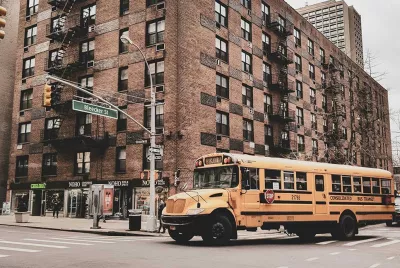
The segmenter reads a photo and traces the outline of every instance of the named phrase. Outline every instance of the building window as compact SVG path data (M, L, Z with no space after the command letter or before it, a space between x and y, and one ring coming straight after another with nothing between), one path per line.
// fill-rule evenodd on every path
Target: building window
M30 57L32 58L28 58L23 61L23 78L30 77L28 76L33 76L35 73L35 57Z
M312 88L310 88L310 103L316 105L316 90Z
M148 145L144 147L143 167L144 170L149 170L150 168L150 154L149 150L150 146ZM162 170L163 168L163 157L161 157L161 160L156 160L155 163L155 169L158 170Z
M253 107L253 89L250 87L246 85L242 85L242 104L247 106L249 107Z
M244 51L243 50L241 55L242 65L242 71L246 72L251 74L252 72L252 56L248 53Z
M32 45L36 43L37 35L37 25L35 25L25 29L25 35L24 46L28 46Z
M96 4L89 6L82 9L82 17L83 25L86 29L87 28L90 26L95 24L96 16Z
M297 46L301 47L301 33L299 29L295 28L294 29L294 37L295 45L297 45Z
M217 111L216 116L216 128L217 134L228 136L229 136L229 114Z
M216 39L216 57L226 62L228 62L228 43L224 40L221 38L217 36Z
M45 128L44 139L47 140L57 139L60 126L60 119L58 118L50 118L45 120Z
M64 50L60 49L56 49L49 52L48 65L49 68L57 68L63 65L63 59L65 52Z
M127 53L129 50L129 44L126 44L121 41L121 37L124 36L129 36L129 29L127 28L125 29L120 30L119 47L119 52L120 54L125 53Z
M162 3L166 1L164 0L146 0L146 5L147 7L158 4L158 3Z
M301 73L302 71L302 60L301 56L300 56L297 54L295 54L295 69L296 71Z
M328 130L328 122L326 118L324 118L323 121L323 128L324 132L327 132Z
M89 174L90 172L90 152L80 152L76 154L75 169L75 173L79 175L85 174Z
M267 94L264 94L264 112L268 114L272 114L272 96Z
M126 147L117 147L116 150L116 172L119 173L125 173L126 171Z
M160 61L149 63L149 66L152 79L153 85L164 84L164 60ZM146 87L150 86L149 71L146 65L145 84Z
M270 20L270 7L266 4L263 2L262 3L262 17L264 24L265 25L269 24Z
M128 89L128 67L124 67L119 69L119 76L118 87L118 91L127 91Z
M149 46L164 42L165 21L164 19L163 19L161 20L154 21L147 23L147 27L146 40L147 46Z
M118 112L117 129L117 131L126 131L127 129L127 117L124 113ZM125 112L126 112L127 106L121 106L123 107L118 107Z
M318 154L318 141L316 139L312 139L312 149L314 154Z
M250 9L251 9L251 0L240 0L241 3L245 8Z
M164 125L164 103L162 102L157 102L155 108L156 111L155 120L156 134L162 134L162 132ZM146 104L145 107L145 125L149 130L151 127L151 108L150 104Z
M248 120L244 119L243 122L243 136L244 140L252 142L254 141L253 121Z
M303 87L302 82L301 82L297 80L296 81L296 97L300 99L304 98L303 97Z
M51 19L51 33L56 33L56 32L60 33L64 32L66 27L65 28L66 22L66 16L62 15L55 17Z
M326 83L326 74L323 72L321 72L321 81L323 84Z
M305 145L304 136L302 135L298 135L297 138L298 147L298 151L303 152L305 151Z
M18 156L16 159L16 177L27 177L28 175L28 168L29 156L27 155L25 156Z
M317 129L317 125L316 114L312 113L311 114L311 125L312 129L316 130Z
M242 38L250 42L251 42L252 36L251 27L251 23L242 18L241 21L241 26Z
M57 174L57 153L46 153L48 154L43 154L42 167L42 175L45 176L56 176Z
M18 144L25 143L31 142L30 141L31 127L31 123L29 122L25 123L20 123L19 125L19 129L18 134L19 132L18 139Z
M39 0L28 0L27 5L27 16L29 16L37 13L39 8Z
M308 39L308 53L313 56L314 56L314 42L312 40Z
M263 32L262 35L262 41L263 51L264 55L269 55L271 51L271 41L270 41L271 39L269 35Z
M296 117L297 125L304 125L304 112L302 108L296 108Z
M89 40L82 43L81 42L80 51L80 62L83 63L87 63L94 60L94 56L95 42L94 40Z
M90 92L93 92L93 83L94 85L93 75L90 75L82 77L79 80L79 85L86 90ZM91 96L81 91L79 91L78 90L77 95L81 97L87 98L91 97Z
M33 90L34 89L29 89L21 91L20 104L20 111L32 108Z
M346 140L347 140L348 137L347 132L347 128L343 127L342 128L342 138Z
M313 80L315 80L315 67L314 65L310 63L309 66L309 77Z
M268 125L266 125L264 126L265 138L265 144L271 146L273 145L273 130L272 126Z
M215 4L215 18L216 22L223 26L227 27L228 23L227 17L227 7L218 1L216 1Z
M80 135L91 136L92 116L91 114L82 113L78 113L80 114L77 114L77 131L76 135Z
M127 13L129 10L129 0L120 0L120 16L122 16L126 14L127 14Z
M270 85L272 82L271 67L272 66L264 62L263 65L263 81L266 82L267 85Z
M229 81L228 77L226 77L220 74L216 74L216 95L224 98L229 99Z

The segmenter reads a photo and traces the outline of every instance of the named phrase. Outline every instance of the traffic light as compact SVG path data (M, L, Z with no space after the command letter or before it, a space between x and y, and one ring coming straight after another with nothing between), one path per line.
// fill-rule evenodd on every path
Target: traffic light
M61 100L61 88L57 85L53 85L51 88L51 105L52 107L58 104Z
M4 28L6 24L6 22L5 18L2 18L2 16L6 16L7 12L6 8L5 8L1 6L0 7L0 28ZM0 30L0 39L3 39L5 35L5 34L4 30Z
M51 107L51 102L52 96L51 98L52 87L54 86L47 84L44 85L43 102L43 106L47 107Z

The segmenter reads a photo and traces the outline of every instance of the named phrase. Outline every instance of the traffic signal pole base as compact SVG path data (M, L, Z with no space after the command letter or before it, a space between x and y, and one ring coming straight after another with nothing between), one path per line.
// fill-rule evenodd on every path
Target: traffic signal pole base
M145 231L148 232L156 232L157 230L157 218L154 216L152 216L148 215L147 218L146 228Z

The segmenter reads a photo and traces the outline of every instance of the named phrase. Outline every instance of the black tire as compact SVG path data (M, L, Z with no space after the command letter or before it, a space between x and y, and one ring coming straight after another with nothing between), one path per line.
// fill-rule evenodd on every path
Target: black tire
M229 243L232 233L233 229L232 225L227 216L223 215L216 215L207 227L204 234L202 236L203 241L207 244L214 245L225 245Z
M387 227L392 227L393 226L393 222L391 221L387 221L386 224Z
M295 234L300 237L299 238L299 239L304 242L308 242L313 240L315 237L316 233L308 231L300 231Z
M356 220L353 216L346 214L340 218L339 224L337 228L338 229L333 232L333 237L336 237L341 240L349 240L354 238L357 232L357 224Z
M171 238L176 241L176 242L180 244L184 244L191 240L194 236L193 234L186 232L180 232L175 230L171 230L169 229L168 231Z

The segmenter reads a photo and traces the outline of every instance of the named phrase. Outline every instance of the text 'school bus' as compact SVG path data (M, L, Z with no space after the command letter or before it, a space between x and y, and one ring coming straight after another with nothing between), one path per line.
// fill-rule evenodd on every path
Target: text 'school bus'
M256 231L258 227L264 230L279 229L282 224L288 232L297 234L301 239L311 239L318 233L331 233L335 239L352 239L358 232L359 223L391 221L394 210L394 192L391 173L385 170L275 158L225 153L216 153L203 156L196 161L194 173L193 190L182 192L168 198L161 220L174 240L181 243L189 241L193 236L201 236L206 243L225 244L231 239L237 239L237 230Z

